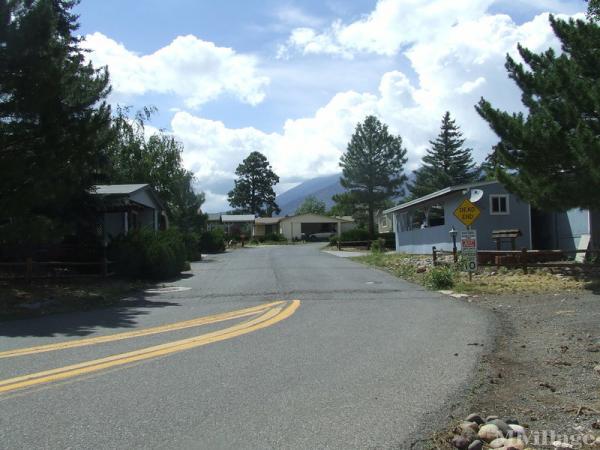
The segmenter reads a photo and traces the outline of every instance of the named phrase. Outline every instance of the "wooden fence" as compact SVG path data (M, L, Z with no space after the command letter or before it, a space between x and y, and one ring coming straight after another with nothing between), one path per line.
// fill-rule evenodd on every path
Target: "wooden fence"
M75 245L49 245L26 248L14 246L0 246L0 279L24 279L28 280L42 278L65 278L99 276L111 276L110 266L114 263L106 258L106 249L97 246Z
M600 250L533 250L523 249L521 250L478 250L477 255L479 264L483 266L489 265L498 267L522 268L525 274L529 268L600 268ZM458 262L459 254L455 252L439 250L434 246L432 249L433 261L434 265L440 264L439 256L443 255L453 255L453 262ZM576 255L579 254L584 254L588 259L581 262L574 260L569 260L569 255Z

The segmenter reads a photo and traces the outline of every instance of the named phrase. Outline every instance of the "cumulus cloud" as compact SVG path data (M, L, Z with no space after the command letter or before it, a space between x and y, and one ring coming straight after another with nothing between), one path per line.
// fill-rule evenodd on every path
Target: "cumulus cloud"
M136 96L149 93L174 94L183 100L186 107L193 109L224 94L229 94L248 104L255 105L263 101L265 97L265 88L269 82L268 77L260 74L257 59L250 55L239 54L230 48L220 47L191 35L179 36L168 45L149 55L139 55L129 50L123 45L98 32L85 36L82 46L90 50L88 56L95 66L108 66L114 91L117 95Z
M349 91L336 94L312 116L286 121L281 132L268 134L254 128L230 129L220 122L203 119L186 112L177 112L172 121L173 132L183 140L186 150L186 164L198 174L201 184L211 192L227 192L216 187L232 186L235 167L250 151L259 150L267 156L284 183L339 172L338 163L356 124L369 114L375 114L390 126L391 131L402 136L409 155L408 171L416 168L431 139L437 134L443 113L449 109L461 126L478 160L482 160L497 140L487 125L475 112L474 106L482 95L503 109L515 111L521 109L520 92L508 78L504 66L506 52L515 55L518 42L537 52L550 47L559 48L548 22L548 14L541 14L522 24L517 24L508 15L483 15L456 23L441 33L433 34L406 47L404 53L414 74L396 70L383 74L377 92L361 92ZM218 198L208 194L207 207L221 205Z

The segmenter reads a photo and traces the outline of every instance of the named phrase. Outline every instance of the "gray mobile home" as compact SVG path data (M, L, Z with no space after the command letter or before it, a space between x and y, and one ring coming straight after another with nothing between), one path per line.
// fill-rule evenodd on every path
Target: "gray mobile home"
M599 214L583 210L575 210L547 213L534 210L528 203L506 190L502 184L496 181L489 181L449 187L420 198L399 205L382 212L392 215L397 252L420 254L430 253L433 246L441 250L451 251L453 244L450 232L453 228L458 231L467 229L453 213L465 199L469 199L472 190L477 189L483 192L482 197L475 203L481 213L472 227L478 233L478 248L482 250L496 250L496 243L492 238L492 232L498 230L518 229L521 235L516 239L516 248L573 250L588 242L590 247L598 247L600 243L600 219Z

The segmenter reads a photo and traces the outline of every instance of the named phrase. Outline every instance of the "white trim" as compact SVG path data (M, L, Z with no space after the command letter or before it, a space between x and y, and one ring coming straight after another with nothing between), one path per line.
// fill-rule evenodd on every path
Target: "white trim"
M490 206L489 213L491 215L510 215L510 198L509 194L490 194L489 197L489 208ZM506 200L506 211L502 212L494 212L493 209L493 199L495 198L505 198ZM499 201L499 205L500 207L500 203Z

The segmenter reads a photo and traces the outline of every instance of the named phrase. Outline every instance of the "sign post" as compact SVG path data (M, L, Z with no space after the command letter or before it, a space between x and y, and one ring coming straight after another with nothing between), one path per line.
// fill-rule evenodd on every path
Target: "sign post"
M462 270L469 272L469 281L472 281L472 273L477 270L477 235L476 230L472 230L471 226L477 219L480 216L481 212L477 206L467 199L464 199L462 203L458 206L454 212L454 215L467 227L467 231L461 231Z
M477 270L477 235L476 230L467 230L461 232L461 239L462 261L463 270L467 271L469 274L469 281L473 280L472 279L472 273Z

